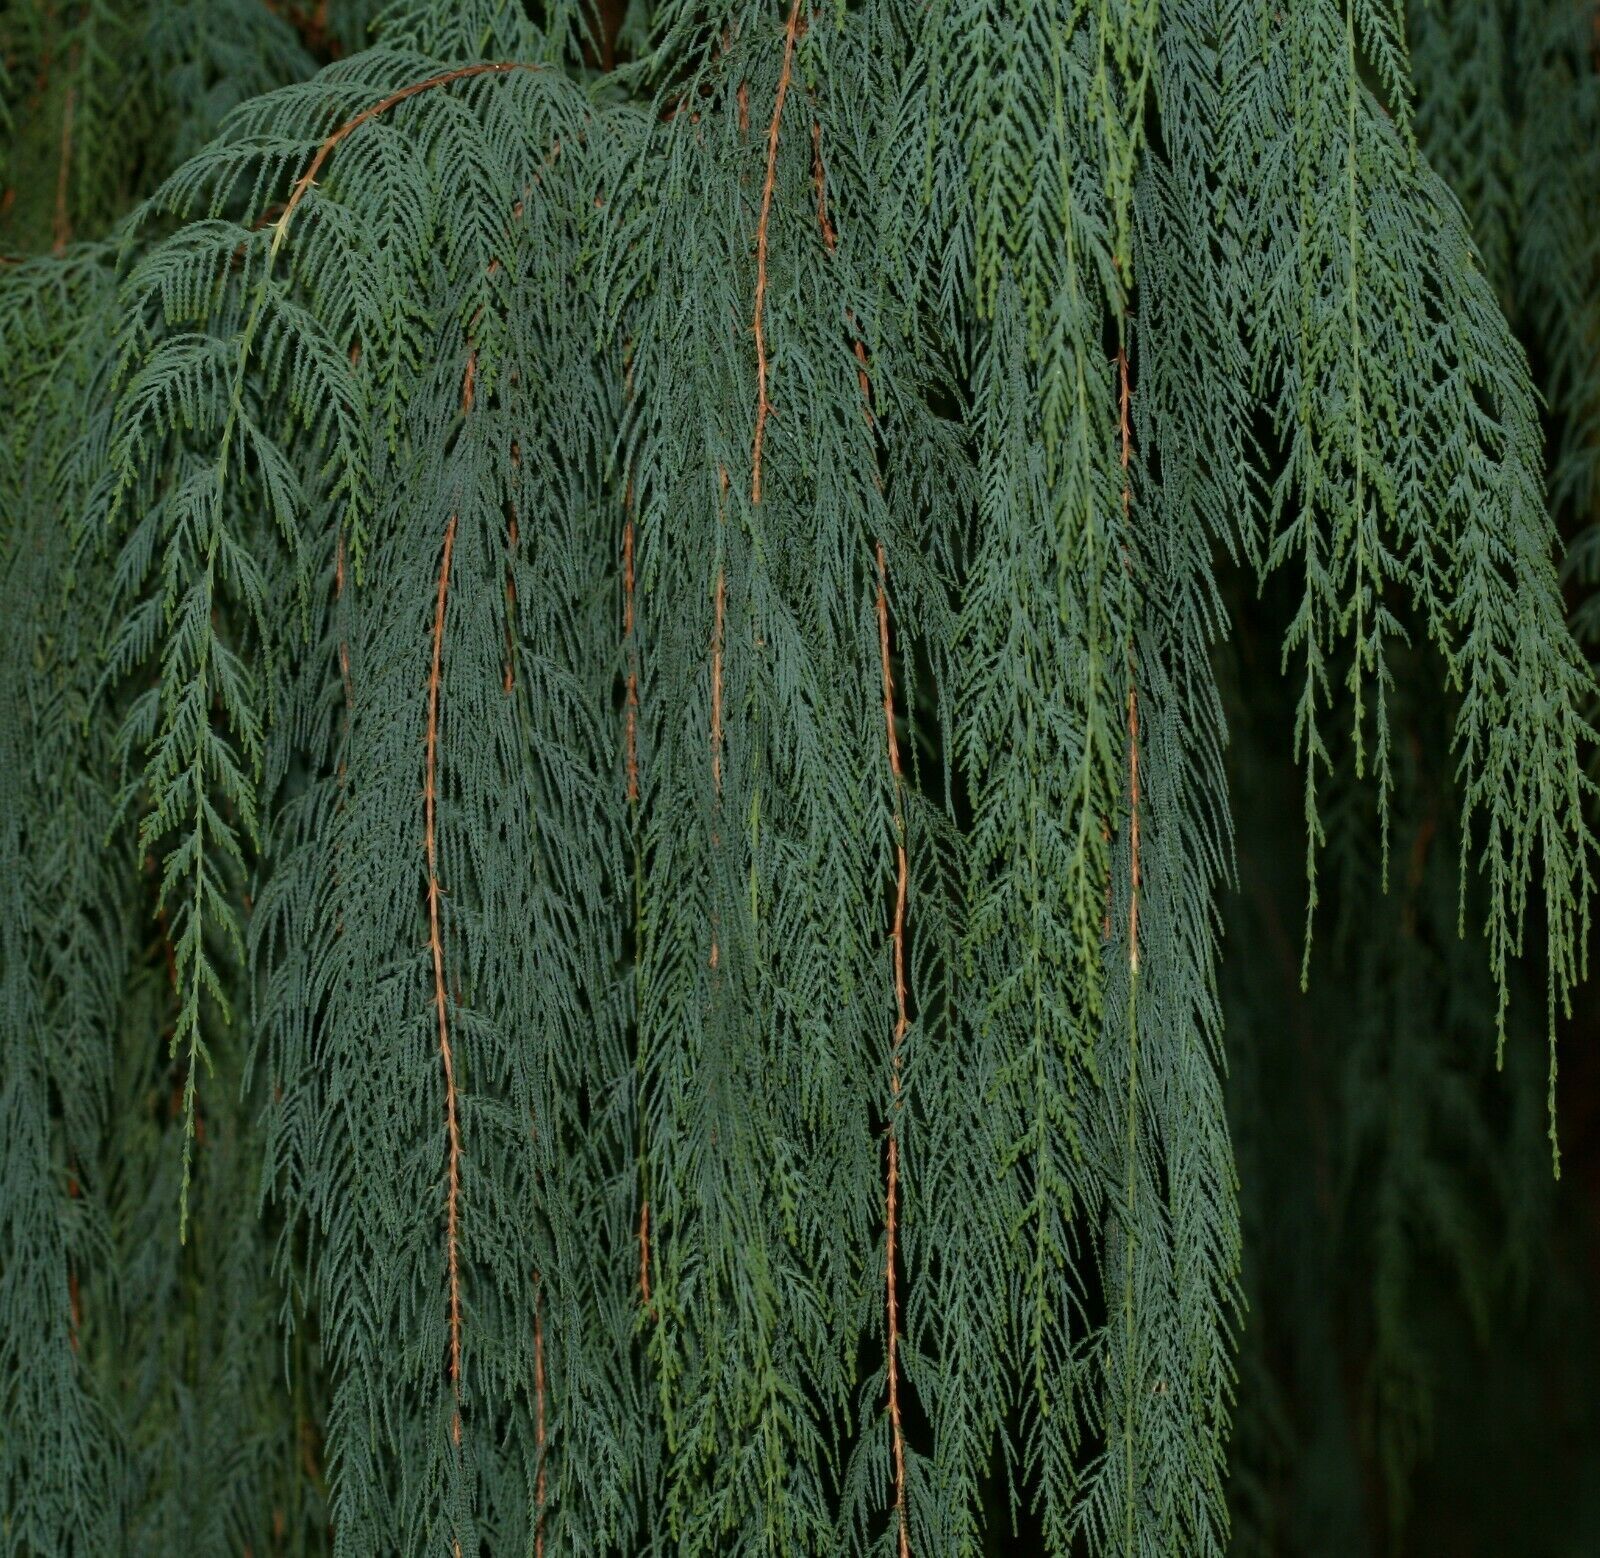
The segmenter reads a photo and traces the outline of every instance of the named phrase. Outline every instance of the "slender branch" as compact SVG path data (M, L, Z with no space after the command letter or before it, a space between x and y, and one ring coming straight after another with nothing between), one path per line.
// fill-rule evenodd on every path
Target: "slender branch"
M714 591L714 617L712 647L712 695L710 745L714 795L719 801L721 790L721 771L724 625L726 598L726 577L724 565L719 562ZM715 910L713 910L712 938L708 964L713 970L718 967L719 957ZM714 847L721 841L714 831L712 840Z
M762 493L762 456L766 422L771 411L768 389L768 366L765 337L764 308L768 274L768 239L770 215L774 192L781 118L792 74L793 57L800 26L801 0L792 0L785 31L784 52L768 136L766 167L757 232L757 264L754 309L754 328L758 375L758 402L752 454L751 503L758 506Z
M76 1266L69 1257L67 1263L67 1273L69 1308L69 1345L72 1352L77 1353L79 1349L79 1338L82 1316L79 1279ZM75 1170L69 1174L67 1185L69 1199L76 1201L80 1195L80 1184Z
M817 193L817 215L825 248L830 256L836 251L837 233L828 212L826 194L826 171L822 153L820 122L813 120L812 128L813 150L813 175ZM854 310L846 308L846 321L852 335L853 350L858 362L857 377L863 403L863 414L869 429L875 426L871 403L871 385L866 348L857 330Z
M631 511L632 482L630 477L625 496L625 506L628 512L623 534L623 582L624 586L623 633L627 656L625 706L625 737L627 788L626 797L631 805L639 801L639 773L637 752L638 678L638 654L634 639L635 623L634 529Z
M887 1380L895 1485L894 1509L898 1528L899 1558L910 1558L904 1440L899 1393L898 1362L898 1299L896 1271L899 1167L897 1122L901 1098L901 1048L908 1026L905 960L905 925L908 889L908 861L902 797L904 782L895 723L886 584L886 552L881 540L876 547L878 582L876 601L887 749L895 796L896 890L892 935L896 1017L891 1046L891 1111L887 1135L886 1238Z
M344 698L346 729L353 711L353 684L348 641L342 631L338 648L338 658ZM345 537L341 529L336 541L335 582L335 601L341 600L344 592L346 574ZM339 773L342 782L345 771L345 760L341 754Z
M438 582L428 696L425 784L425 849L428 877L429 930L440 1053L445 1082L448 1141L447 1176L447 1260L449 1284L450 1377L455 1402L451 1436L460 1445L461 1315L459 1265L459 1195L461 1146L453 1055L449 1028L440 915L440 887L437 858L437 729L444 629L451 560L458 518L452 513L446 526Z
M218 493L225 487L233 438L243 413L246 372L266 307L273 265L301 200L332 152L356 129L412 96L450 82L479 75L540 68L515 62L496 62L456 68L401 88L340 125L320 143L309 166L295 183L276 222L261 277L241 337L226 413L219 441L215 480ZM186 1126L183 1145L183 1171L180 1187L180 1242L185 1238L192 1141L195 1136L195 1063L205 1051L200 1037L201 989L207 974L203 930L206 917L205 826L209 808L205 798L204 743L189 733L192 748L188 789L193 801L191 918L193 929L179 944L179 971L185 986L178 1041L188 1040L190 1065L184 1091ZM214 536L204 556L202 580L192 587L202 595L201 621L212 620L217 586L217 547ZM200 707L209 702L207 650L193 672ZM476 356L469 358L463 395L464 409L471 410ZM441 1034L448 1068L448 1043L441 971L438 976ZM454 1270L454 1231L452 1223L452 1310L457 1313ZM432 877L432 813L430 792L429 823L430 873ZM437 687L430 688L430 740ZM440 959L435 903L435 961ZM434 752L429 748L429 780L431 785ZM439 646L435 643L435 671L437 675ZM455 1193L452 1180L451 1206L453 1218ZM441 578L441 630L444 582ZM453 539L455 519L452 515L450 535ZM453 1090L450 1115L454 1124Z
M406 100L427 91L459 80L487 74L505 74L517 71L540 72L541 66L527 62L503 61L480 63L456 68L410 84L392 93L340 125L320 143L309 166L296 182L275 225L272 249L274 254L285 239L296 208L334 150L357 129Z
M637 736L639 706L639 660L635 620L635 540L633 516L634 482L631 468L625 481L623 498L625 519L622 546L623 582L623 639L626 662L625 720L626 798L632 813L630 828L633 843L634 923L636 940L643 921L643 876L638 827L640 793ZM651 1313L648 1151L648 1135L642 1108L639 1120L639 1154L640 1209L638 1226L639 1284L642 1305L647 1317ZM624 378L624 398L632 399L633 368L630 351ZM634 980L635 1028L639 1024L639 980ZM643 1040L639 1044L639 1090L643 1090Z
M1138 945L1140 896L1142 877L1140 858L1140 803L1139 713L1137 688L1130 683L1127 704L1127 720L1129 744L1130 816L1130 861L1129 956L1130 970L1136 975L1141 965Z
M826 250L831 256L837 245L837 235L828 213L826 195L826 175L821 146L821 123L814 119L812 125L813 157L813 174L817 195L817 213L820 228Z
M542 1289L536 1282L534 1324L535 1446L537 1467L535 1491L536 1508L535 1523L535 1558L543 1558L544 1546L543 1524L546 1504L547 1480L545 1462L546 1428L545 1419L545 1379L542 1314Z
M722 710L723 688L723 649L726 596L726 581L725 568L719 565L715 583L712 649L712 696L710 741L712 774L715 792L720 796L721 789Z
M896 1019L891 1044L891 1113L887 1133L886 1204L886 1369L895 1489L894 1504L899 1558L910 1558L904 1435L899 1393L897 1252L899 1225L899 1145L897 1122L901 1096L901 1047L909 1026L905 958L905 928L909 875L903 802L904 780L895 721L887 591L886 549L881 539L875 544L878 579L876 601L887 752L895 796L896 888L892 935ZM834 254L838 237L827 211L825 166L822 155L820 123L812 121L814 175L819 226L827 253ZM852 332L864 413L869 429L873 423L866 349L855 329L854 311L847 310L846 318Z
M335 572L335 613L339 620L338 660L344 703L336 772L337 807L342 813L347 799L348 747L354 708L354 693L349 646L346 634L346 620L340 608L346 584L346 541L342 528L336 539ZM341 937L345 932L344 894L340 890L341 862L345 847L342 835L335 833L331 876L335 891L335 932Z
M1129 1069L1126 1108L1125 1168L1126 1221L1124 1243L1124 1409L1125 1515L1124 1552L1131 1558L1135 1551L1137 1490L1134 1448L1135 1398L1133 1360L1135 1336L1134 1278L1136 1241L1134 1211L1137 1186L1138 1029L1139 941L1139 909L1142 880L1140 825L1141 788L1139 714L1131 624L1127 651L1128 669L1127 711L1130 826L1128 949L1129 970L1128 1011ZM1124 521L1123 561L1125 574L1132 579L1126 537L1131 531L1131 394L1127 353L1119 346L1117 358L1119 378L1120 461L1123 474L1122 504Z
M507 622L506 627L506 658L503 677L503 691L509 695L515 687L516 617L518 602L515 574L515 556L520 540L518 519L513 498L508 504L508 553L506 583ZM521 466L520 445L513 439L510 452L510 459L514 470Z
M650 1266L650 1235L649 1231L650 1211L648 1198L642 1200L639 1224L638 1237L640 1252L640 1283L642 1304L648 1313L651 1305Z
M81 1322L81 1308L79 1279L76 1267L69 1262L67 1275L68 1279L69 1313L70 1320L69 1339L70 1350L75 1354L79 1349L79 1334Z
M1136 973L1139 966L1138 935L1139 898L1141 889L1139 736L1137 690L1133 670L1132 647L1130 641L1128 712L1130 795L1130 882L1129 949L1130 967ZM1131 487L1130 470L1132 451L1131 410L1131 392L1128 360L1125 350L1118 348L1119 387L1120 461L1124 480L1122 498L1125 532L1131 523ZM1124 566L1128 566L1124 548Z
M623 534L623 635L627 658L625 707L627 800L636 815L640 796L637 750L638 682L638 659L635 638L635 600L634 529L632 515L633 485L631 475L625 487L624 502L626 516ZM643 1147L643 1124L641 1119L641 1195L638 1231L639 1257L639 1284L642 1303L647 1315L651 1308L648 1180ZM635 926L641 919L640 902L641 885L636 826L635 828Z

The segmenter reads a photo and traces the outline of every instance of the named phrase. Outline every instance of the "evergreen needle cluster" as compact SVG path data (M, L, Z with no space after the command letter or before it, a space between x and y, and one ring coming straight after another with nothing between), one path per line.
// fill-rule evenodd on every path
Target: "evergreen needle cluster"
M1428 643L1459 809L1460 918L1480 890L1500 1013L1533 914L1554 1018L1580 974L1592 880L1584 760L1591 678L1563 619L1535 390L1501 305L1508 241L1487 215L1488 270L1460 205L1424 156L1398 0L959 0L635 6L609 35L581 8L402 0L388 8L93 3L58 37L17 24L12 72L59 50L79 127L142 107L122 150L63 149L51 254L0 267L0 603L13 669L0 683L0 1550L8 1552L979 1554L1025 1511L1049 1553L1220 1554L1242 1246L1223 1082L1218 903L1234 862L1215 646L1229 624L1214 566L1228 557L1298 600L1281 648L1303 781L1310 942L1334 771L1368 779L1367 832L1387 863L1399 675ZM154 165L174 169L124 218L117 199Z

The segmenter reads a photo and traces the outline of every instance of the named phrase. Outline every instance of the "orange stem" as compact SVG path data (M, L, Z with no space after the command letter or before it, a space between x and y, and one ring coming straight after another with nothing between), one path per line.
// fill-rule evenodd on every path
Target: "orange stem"
M509 695L513 690L515 683L515 656L516 646L515 623L517 607L517 594L514 570L515 554L519 544L519 526L514 504L508 504L509 515L508 528L508 549L511 554L507 564L506 599L507 603L506 656L503 680L503 691ZM520 466L520 447L514 440L509 454L514 469Z
M437 779L437 723L444 627L451 560L458 518L452 513L446 527L438 583L428 698L425 785L425 848L428 876L429 929L438 1027L438 1041L445 1082L448 1141L447 1178L447 1258L449 1287L450 1376L456 1407L451 1428L455 1443L460 1444L461 1316L458 1241L460 1162L461 1150L453 1055L448 1020L441 921L436 829Z
M711 765L715 796L720 797L721 776L723 672L723 648L726 589L725 568L719 563L715 587L714 622L712 649ZM714 915L709 965L713 970L718 966L719 951ZM713 845L719 841L714 832Z
M624 595L623 631L628 657L626 688L626 751L627 801L636 808L639 798L639 772L637 756L638 671L637 651L634 642L634 533L631 513L632 481L630 476L625 493L625 508L628 512L623 535L623 561ZM647 1313L650 1307L649 1200L642 1196L638 1233L640 1256L640 1287L642 1303Z
M715 587L714 604L714 626L712 646L712 698L710 743L713 781L716 793L720 796L721 780L723 666L723 641L726 593L725 569L719 564Z
M341 678L344 695L347 723L353 711L353 683L351 673L348 641L341 635L338 653ZM345 584L345 538L341 530L336 542L335 591L336 601L342 598ZM344 760L341 756L340 775L342 780L344 770Z
M886 552L881 540L876 547L878 582L876 601L887 747L895 794L896 871L897 877L892 936L896 1018L891 1047L891 1115L889 1123L886 1204L887 1381L895 1482L894 1510L897 1518L899 1558L910 1558L904 1438L899 1396L898 1363L898 1300L896 1268L899 1164L896 1124L901 1094L901 1048L908 1026L905 962L905 924L908 889L908 864L905 823L900 798L904 781L895 723L886 584Z
M771 410L767 387L768 369L765 338L764 307L766 289L769 221L774 192L781 117L791 77L794 50L799 31L801 0L792 0L785 31L785 45L772 118L769 125L766 168L757 233L757 266L754 307L754 328L758 374L758 398L752 457L751 503L756 506L761 502L762 482L762 454L766 422Z
M534 1327L535 1418L537 1471L536 1480L535 1558L544 1558L543 1523L546 1500L546 1470L544 1462L546 1436L545 1421L545 1380L542 1317L542 1294L536 1284Z
M1129 955L1130 967L1136 973L1139 967L1139 906L1142 875L1140 856L1140 805L1141 801L1139 745L1140 737L1137 688L1130 683L1128 695L1128 728L1130 748L1129 764L1130 776L1130 868Z
M334 150L358 128L408 99L428 90L459 80L487 74L504 74L516 71L540 71L542 67L531 62L481 62L459 67L407 85L377 102L340 125L321 142L309 166L292 187L290 195L276 224L274 250L285 239L295 209Z
M639 798L639 773L637 755L638 667L637 651L634 641L634 533L631 511L631 478L625 502L630 508L623 535L623 572L624 594L623 629L628 658L626 685L626 751L627 801L635 804Z
M825 171L821 148L821 133L820 122L813 120L812 128L814 177L817 194L817 209L818 219L825 247L830 254L836 249L837 235L828 214L826 198Z
M814 177L817 193L817 214L825 248L830 255L834 253L837 243L837 233L828 213L826 198L825 167L822 154L820 123L814 120L812 124ZM858 382L863 402L863 413L869 428L873 427L874 421L871 406L871 389L866 348L856 329L856 321L853 310L846 309L846 320L852 332L853 350L858 362Z
M637 751L638 681L638 657L635 639L635 596L634 529L632 517L633 482L631 473L625 485L624 504L626 517L623 534L623 633L627 656L626 694L625 698L627 801L636 808L640 793ZM642 1304L648 1314L650 1307L650 1286L649 1201L646 1195L641 1197L638 1237L640 1257L639 1280ZM631 365L627 382L631 393Z
M1137 690L1133 674L1132 651L1130 643L1127 716L1129 740L1130 815L1130 866L1129 955L1131 969L1137 974L1139 966L1138 936L1140 891L1142 878L1140 850L1140 816L1139 719ZM1132 445L1130 406L1131 400L1129 365L1125 350L1119 348L1117 357L1119 376L1120 461L1124 479L1122 498L1125 526L1131 515L1131 487L1130 472ZM1126 550L1123 563L1127 566Z
M904 1435L899 1395L897 1254L899 1213L899 1151L896 1122L901 1096L901 1047L909 1026L905 964L905 926L909 876L905 825L901 797L904 780L895 721L887 594L886 550L881 539L876 546L878 585L876 600L887 751L895 793L896 889L892 934L896 1018L891 1045L891 1115L887 1130L886 1233L887 1386L895 1486L894 1508L897 1527L899 1558L910 1558ZM813 120L813 155L819 225L827 252L833 254L838 237L827 212L825 166L822 158L820 124ZM871 390L865 346L857 334L852 345L859 364L858 380L868 427L872 427ZM854 313L847 310L847 321L854 333Z

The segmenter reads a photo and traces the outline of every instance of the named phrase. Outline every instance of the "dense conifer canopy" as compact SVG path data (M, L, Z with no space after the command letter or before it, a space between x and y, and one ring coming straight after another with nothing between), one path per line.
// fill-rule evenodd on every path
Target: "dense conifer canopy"
M1349 1155L1378 1255L1373 1429L1397 1530L1427 1408L1407 1264L1424 1242L1476 1293L1480 1241L1466 1163L1515 1209L1500 1136L1457 1071L1547 1027L1546 1118L1556 1148L1555 1026L1582 974L1592 887L1590 606L1568 629L1559 529L1578 587L1598 575L1600 232L1573 166L1600 176L1600 104L1584 6L1549 0L957 0L527 8L511 3L90 0L9 10L0 29L17 254L0 264L0 784L0 1552L15 1553L1207 1554L1273 1544L1254 1434L1230 1449L1231 1420L1264 1421L1245 1296L1241 1212L1271 1220L1273 1145L1240 1109L1273 1081L1228 990L1265 967L1252 932L1221 945L1239 814L1276 760L1294 762L1304 928L1297 973L1351 986Z

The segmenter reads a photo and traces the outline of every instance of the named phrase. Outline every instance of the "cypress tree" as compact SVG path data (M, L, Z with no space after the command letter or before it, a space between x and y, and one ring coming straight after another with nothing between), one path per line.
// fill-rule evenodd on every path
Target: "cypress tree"
M1235 864L1228 703L1295 765L1305 922L1295 973L1360 970L1350 1049L1359 1147L1383 1163L1372 1182L1379 1452L1401 1514L1426 1394L1403 1301L1411 1206L1428 1209L1470 1289L1477 1266L1448 1164L1498 1152L1445 1072L1543 1019L1553 1154L1556 1024L1582 974L1591 888L1591 674L1566 621L1556 542L1594 510L1594 236L1550 171L1591 145L1595 79L1570 7L1356 0L870 0L849 8L553 5L86 0L7 16L3 95L27 256L0 265L0 591L13 671L0 682L0 1316L0 1545L6 1552L665 1553L1214 1553L1258 1528L1247 1475L1227 1484L1244 1298L1240 1199L1271 1154L1224 1104L1224 991L1257 954L1219 935ZM1470 1010L1447 1003L1461 955L1418 969L1376 925L1324 924L1329 884L1438 946L1471 931ZM1282 605L1258 686L1231 687L1240 577ZM1539 394L1512 320L1533 343L1557 439L1548 500ZM1384 1037L1422 1012L1435 1045L1388 1057ZM1575 108L1536 111L1554 81Z

